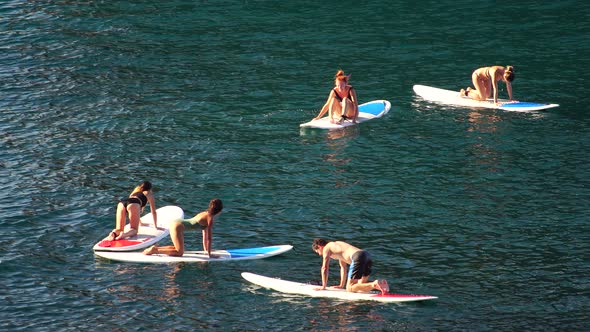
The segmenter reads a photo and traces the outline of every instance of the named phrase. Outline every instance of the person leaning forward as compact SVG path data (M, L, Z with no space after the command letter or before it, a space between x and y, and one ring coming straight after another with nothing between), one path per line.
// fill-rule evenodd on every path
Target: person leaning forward
M372 260L370 254L366 251L342 241L335 241L329 242L321 238L317 238L313 240L312 248L318 255L322 256L322 266L321 270L322 286L315 289L318 290L325 290L328 284L329 268L330 259L339 260L341 276L340 284L330 288L345 288L349 292L368 292L372 290L377 290L384 294L389 293L389 287L386 280L375 280L371 282L367 281L372 271Z

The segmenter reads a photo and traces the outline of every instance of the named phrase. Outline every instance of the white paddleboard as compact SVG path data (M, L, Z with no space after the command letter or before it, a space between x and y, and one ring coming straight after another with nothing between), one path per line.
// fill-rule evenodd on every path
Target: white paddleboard
M498 109L509 111L518 111L522 112L543 110L558 107L558 104L549 104L529 102L512 101L504 99L498 99L499 105L495 105L492 98L485 101L479 101L460 95L459 91L448 90L421 85L414 85L413 88L414 92L425 100L444 104L471 107Z
M333 298L352 301L359 300L386 302L404 302L419 301L437 299L435 296L406 294L387 294L383 295L380 293L357 293L349 292L344 289L334 289L330 288L325 290L314 290L320 286L295 282L274 278L264 276L246 272L242 272L242 277L250 282L263 287L268 288L284 293L305 295L312 297L316 297Z
M112 251L116 252L137 250L149 247L169 235L169 223L174 220L184 218L184 212L179 206L165 206L157 209L158 229L154 228L152 214L149 213L140 218L140 224L137 235L121 240L117 240L111 241L107 239L109 235L94 245L93 250L98 251ZM126 232L130 230L130 224L126 224L124 231Z
M273 246L236 249L220 250L212 250L212 257L209 257L205 251L186 251L183 256L179 257L159 254L153 255L145 255L141 252L117 252L95 251L95 255L115 261L139 263L160 263L201 262L231 261L261 259L281 254L294 248L290 245L277 245Z
M359 115L356 122L361 123L373 119L381 117L388 113L391 107L391 103L386 100L376 100L359 105ZM335 129L345 128L345 127L357 125L350 120L344 120L341 124L330 123L329 116L327 116L320 119L307 122L299 125L302 128Z

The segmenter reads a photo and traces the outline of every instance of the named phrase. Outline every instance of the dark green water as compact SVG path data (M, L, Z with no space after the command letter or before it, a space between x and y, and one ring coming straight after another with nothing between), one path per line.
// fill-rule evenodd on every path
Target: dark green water
M0 2L0 324L2 330L82 331L87 330L223 330L458 331L589 330L590 195L588 82L590 69L590 5L581 2L487 1L370 2L178 1L155 2L21 1ZM159 266L116 263L95 258L90 248L113 227L116 200L144 178L155 183L157 206L179 205L190 215L205 208L211 198L220 197L226 207L214 229L214 246L219 249L290 243L295 250L268 260L216 264ZM394 292L436 294L437 301L395 305L344 302L283 295L250 285L239 277L242 270L304 282L319 279L320 258L309 248L313 237L346 240L373 253L375 277L388 279ZM559 103L561 107L544 112L521 113L448 107L425 102L414 96L411 85L422 84L457 90L468 85L473 69L492 64L515 65L514 95L518 100ZM300 131L298 125L312 118L325 101L338 67L350 73L361 102L387 98L394 106L388 116L342 132ZM188 239L188 248L201 248L199 234ZM331 281L339 279L337 263L333 262Z

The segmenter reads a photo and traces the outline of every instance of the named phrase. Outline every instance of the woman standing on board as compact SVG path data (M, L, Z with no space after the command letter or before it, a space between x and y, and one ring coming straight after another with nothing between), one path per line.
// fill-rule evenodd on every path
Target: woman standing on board
M354 123L357 123L358 113L359 115L358 105L358 101L356 93L354 89L348 82L350 75L345 75L343 70L338 70L335 76L335 86L330 93L327 101L322 108L320 112L313 120L318 120L329 110L330 123L340 123L344 120L349 119ZM335 120L335 115L338 118Z
M497 82L501 80L506 84L510 100L513 100L511 82L515 79L514 68L511 66L504 67L500 66L491 66L489 67L485 67L475 70L472 75L472 81L475 89L468 88L466 89L461 89L460 95L468 97L472 99L481 101L486 100L493 94L494 104L498 104L498 86Z
M212 199L209 204L208 209L199 213L190 219L180 219L170 222L170 236L174 246L163 246L161 247L153 246L143 251L144 255L163 254L171 256L182 256L184 253L184 232L191 230L201 230L202 232L203 248L211 258L212 236L212 229L215 217L222 211L223 207L222 201L218 199Z
M140 220L140 216L148 202L150 204L150 208L154 223L154 227L157 227L157 215L154 196L153 197L152 184L148 181L144 181L136 187L134 189L128 198L122 199L119 202L117 206L116 219L116 227L109 235L107 239L110 240L118 240L127 238L136 235L138 231ZM128 215L131 228L128 232L124 232L127 218Z

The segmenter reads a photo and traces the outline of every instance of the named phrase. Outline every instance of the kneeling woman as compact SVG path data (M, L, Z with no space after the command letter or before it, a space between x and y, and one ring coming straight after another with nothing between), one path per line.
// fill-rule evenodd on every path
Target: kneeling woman
M116 227L109 235L107 239L110 240L120 240L137 235L140 224L140 216L147 204L149 203L154 224L157 229L157 214L151 181L144 181L136 187L134 189L128 198L122 199L119 202L117 206L116 219ZM130 230L126 232L124 231L126 224L127 218L129 216Z
M512 89L511 82L515 79L514 68L511 66L501 67L503 66L491 66L489 67L483 67L475 70L472 74L472 81L474 86L474 90L469 87L460 90L460 95L468 97L475 100L484 101L491 97L493 97L494 104L498 104L498 81L503 81L506 85L510 101L513 100Z
M171 222L170 227L170 236L174 246L160 246L162 247L153 246L143 251L144 255L163 254L171 256L182 256L184 253L184 235L185 231L196 230L202 230L203 248L211 258L212 236L212 229L214 221L214 217L218 215L223 209L222 201L218 199L212 199L207 210L199 213L192 218L188 219L179 219Z

